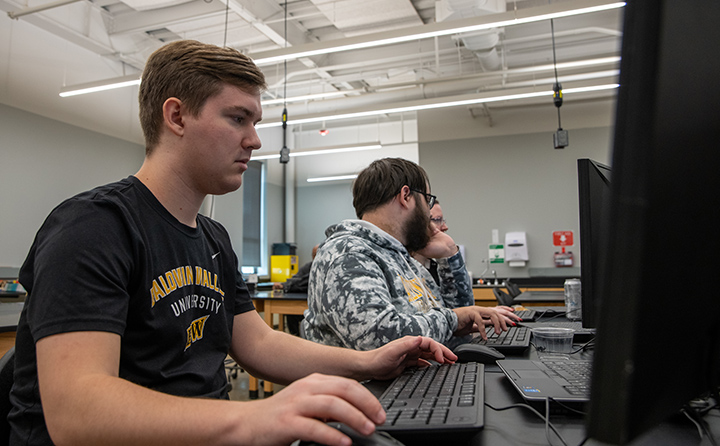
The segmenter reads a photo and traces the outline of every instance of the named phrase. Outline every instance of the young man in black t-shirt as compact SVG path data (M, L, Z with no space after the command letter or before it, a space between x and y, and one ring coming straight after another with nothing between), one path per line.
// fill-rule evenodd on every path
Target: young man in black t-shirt
M219 224L197 213L207 194L219 195L238 189L252 152L262 145L254 128L261 118L260 94L265 85L263 75L250 59L236 51L192 41L175 41L158 50L147 61L140 88L140 117L146 141L146 158L136 175L78 195L60 204L41 226L20 273L20 281L29 292L17 333L15 382L11 395L11 444L35 445L226 444L288 444L298 438L328 444L348 444L349 438L320 421L335 418L368 435L386 416L376 398L356 380L397 376L406 366L425 364L429 358L442 363L457 359L449 350L427 338L408 337L367 353L323 346L270 329L253 308L226 230ZM224 359L228 353L253 375L289 385L270 399L249 402L227 401Z

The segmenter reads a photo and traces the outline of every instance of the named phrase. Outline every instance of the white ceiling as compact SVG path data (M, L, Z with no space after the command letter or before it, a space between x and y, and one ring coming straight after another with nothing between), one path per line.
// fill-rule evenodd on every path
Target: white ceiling
M372 37L414 33L453 22L492 20L536 10L563 9L610 3L606 0L297 0L287 1L271 0L67 0L61 2L50 0L0 0L0 63L0 102L8 105L116 137L143 144L137 116L136 87L65 98L57 96L63 87L140 73L149 54L165 42L185 38L234 47L258 60L267 56L329 45L338 45ZM294 97L317 93L344 92L341 97L287 103L290 118L332 113L397 107L419 101L439 101L481 93L552 89L553 42L550 21L529 24L508 26L474 35L454 35L290 60L262 66L270 86L263 99ZM557 63L579 62L620 56L622 8L553 20ZM577 68L559 68L558 73L564 88L617 82L618 60ZM265 123L280 120L282 105L264 106ZM33 13L27 9L39 6L45 10Z

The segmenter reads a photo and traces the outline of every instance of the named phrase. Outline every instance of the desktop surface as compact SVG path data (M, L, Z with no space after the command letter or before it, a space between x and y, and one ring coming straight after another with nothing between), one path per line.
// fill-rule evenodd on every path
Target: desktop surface
M484 364L485 393L484 428L473 432L457 432L438 434L416 433L390 433L393 437L408 446L440 445L451 444L459 446L561 445L561 441L550 428L549 432L550 440L546 439L546 423L532 409L544 414L544 403L527 404L497 364ZM701 445L700 438L696 427L685 417L677 416L660 424L654 429L629 444L633 446L656 446ZM552 403L550 410L550 422L568 445L573 446L579 445L586 440L585 418L583 414L574 412ZM533 345L524 351L505 354L508 359L536 360L540 357ZM720 438L720 409L715 409L706 419L715 438ZM363 383L376 397L380 397L392 381L379 381L373 380ZM592 350L567 355L571 359L587 359L592 357ZM588 446L599 446L599 444L590 440L583 443ZM577 350L584 344L574 343L573 351ZM572 409L583 408L575 404Z
M533 291L527 291L523 292L514 298L514 301L521 304L523 303L542 302L564 302L564 291L548 290L535 290Z
M303 299L307 300L307 293L287 293L283 291L274 290L270 290L266 291L256 291L250 295L254 299L285 299L294 300Z
M0 305L0 332L16 331L20 316L24 306L24 302L2 302Z

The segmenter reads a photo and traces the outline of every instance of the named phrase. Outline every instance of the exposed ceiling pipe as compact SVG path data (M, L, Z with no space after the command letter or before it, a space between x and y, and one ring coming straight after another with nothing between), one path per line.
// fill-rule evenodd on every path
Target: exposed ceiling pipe
M475 33L463 33L458 36L465 47L473 52L477 58L483 71L495 71L502 68L502 61L497 48L500 41L500 34L502 27ZM468 17L480 16L505 12L507 8L505 0L496 0L483 2L471 0L441 0L436 3L436 21L442 21Z
M17 19L20 17L54 8L77 2L82 0L59 0L57 1L33 7L26 8L22 10L14 12L12 11L8 12L8 16L12 19Z
M360 91L374 92L413 87L421 84L452 83L459 86L458 82L474 82L473 90L479 86L495 82L500 78L506 79L512 76L534 76L538 73L554 71L552 65L537 66L508 69L492 72L486 72L444 77L426 78L405 82L388 83L380 85L366 87L361 90L355 89L349 89L347 93L356 95ZM594 67L607 66L617 67L620 60L617 56L584 61L585 65ZM364 71L361 78L355 78L351 75L345 76L336 76L335 79L341 79L347 82L359 81L374 76L380 77L385 71L370 72ZM317 85L317 79L308 79L301 81L288 83L288 88L301 88L306 85ZM572 61L569 67L567 63L559 64L560 68L571 69ZM293 77L291 72L289 78Z
M396 89L369 94L300 104L288 104L288 113L293 116L309 114L321 114L335 113L341 110L359 108L385 103L391 103L462 94L478 91L501 91L512 88L534 86L550 88L554 81L552 77L537 79L530 79L514 82L507 82L500 85L479 85L477 79L449 80L445 82L425 83L419 83L415 86L401 89ZM566 75L562 76L564 82L581 81L587 81L595 79L618 77L618 70L608 70L594 73L586 73L574 75ZM270 111L269 106L265 111Z
M432 57L453 55L458 51L454 48L449 49L408 54L403 56L388 58L376 59L372 61L372 65L382 65L385 72L390 64L401 66L408 60L423 59ZM340 71L347 71L357 69L363 70L358 76L358 79L366 79L373 70L369 61L365 60L357 62L324 66L323 69L328 72L336 73ZM565 32L556 33L556 36L567 35L575 35L595 33L610 35L614 37L622 37L622 32L617 33L612 30L598 27L587 27ZM305 75L311 75L316 72L313 68L304 70L298 70L288 73L288 79L292 79ZM317 84L317 78L296 83L288 84L288 87L293 86L298 86L304 83ZM526 40L524 38L504 40L504 44L512 44ZM512 74L513 70L504 70L494 72L484 73L491 76L497 73ZM282 79L280 79L268 88L270 89L279 88L282 84ZM346 82L352 82L353 79L336 74L333 78L342 78ZM526 39L529 40L538 40L537 36ZM551 38L549 33L540 37L544 37Z
M556 37L574 36L584 34L590 34L594 33L614 37L622 37L623 33L619 30L615 30L601 27L584 27L575 29L557 32L555 34ZM519 38L505 39L504 42L506 45L510 45L518 43L522 43L530 41L535 41L552 38L550 33L542 34Z

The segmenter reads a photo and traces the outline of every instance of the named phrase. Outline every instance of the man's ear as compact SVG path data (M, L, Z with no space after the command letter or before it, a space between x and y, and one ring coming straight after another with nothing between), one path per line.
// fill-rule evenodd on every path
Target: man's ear
M405 208L410 208L410 200L413 195L412 191L410 190L409 186L406 185L401 188L401 190L397 196L397 199L400 205Z
M182 136L184 133L184 118L185 108L184 108L181 100L171 97L166 100L163 105L163 117L164 125L173 133L178 136Z

